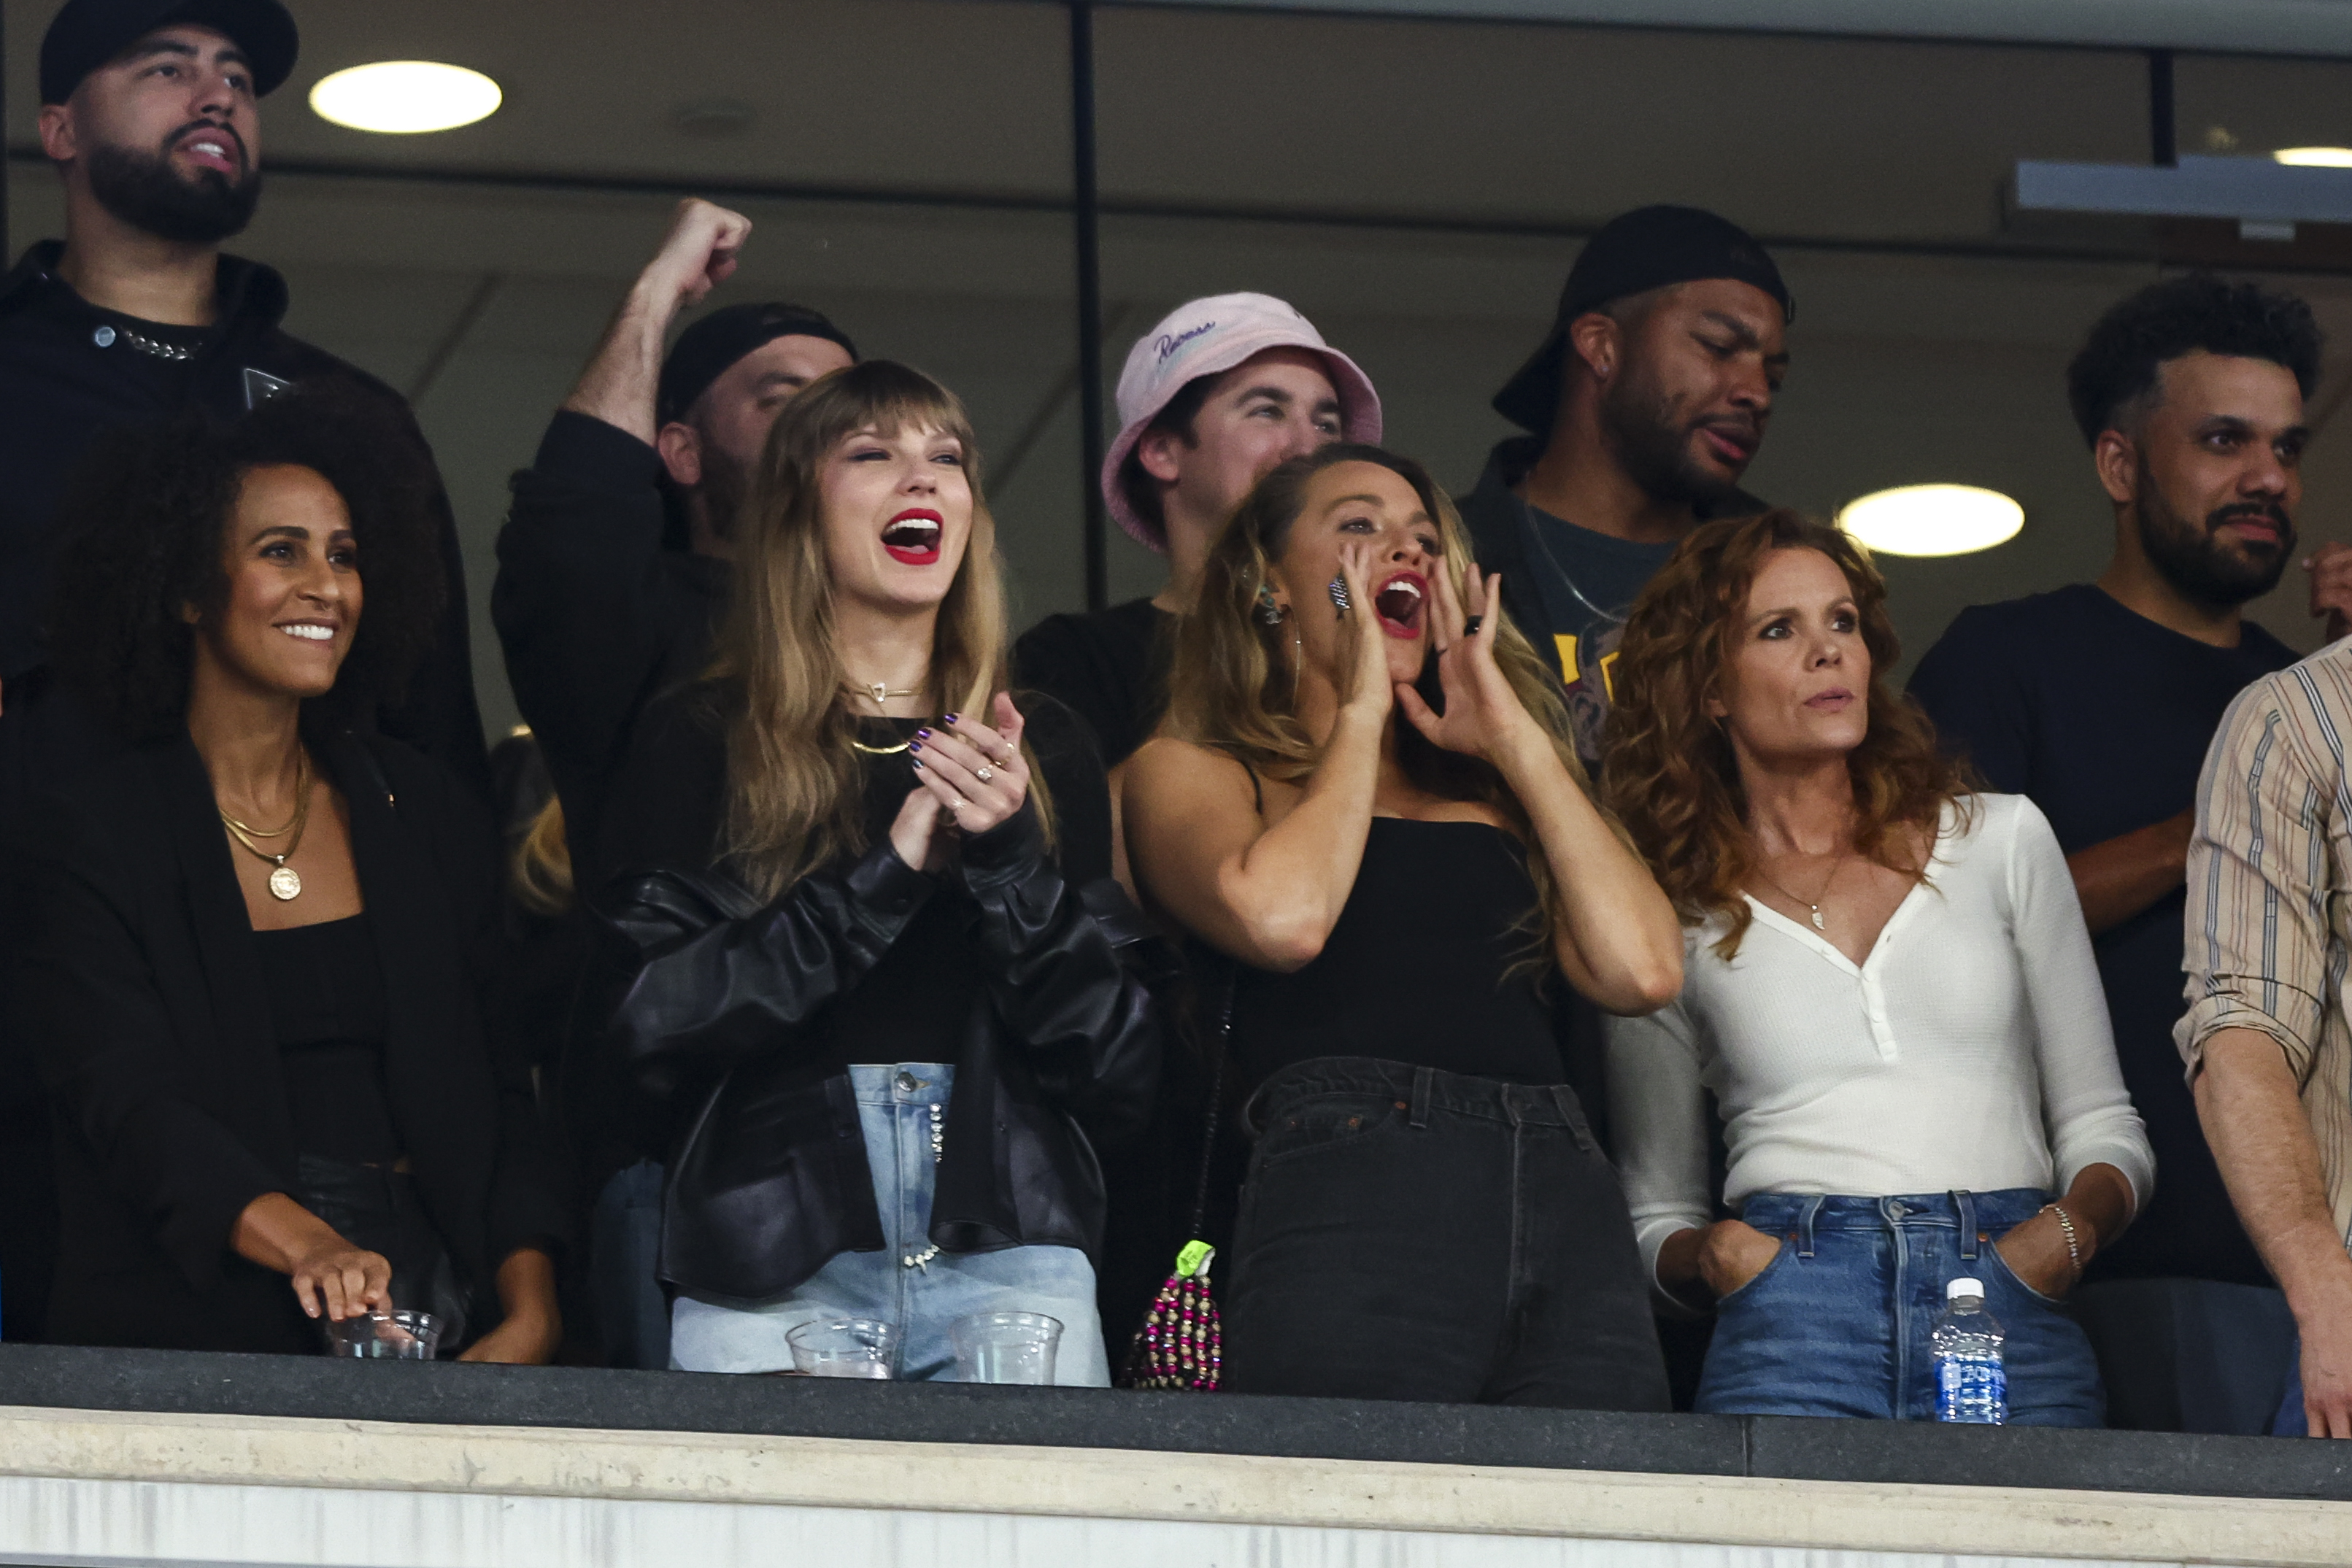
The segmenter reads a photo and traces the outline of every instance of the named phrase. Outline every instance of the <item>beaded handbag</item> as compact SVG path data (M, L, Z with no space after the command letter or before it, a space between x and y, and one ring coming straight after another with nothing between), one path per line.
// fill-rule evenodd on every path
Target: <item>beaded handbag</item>
M1120 1383L1130 1388L1215 1392L1219 1385L1222 1364L1222 1327L1208 1274L1216 1250L1203 1239L1211 1172L1220 1128L1223 1078L1232 1022L1233 995L1229 986L1220 1019L1216 1062L1212 1076L1199 1180L1190 1229L1192 1238L1179 1252L1174 1270L1160 1288L1132 1342Z

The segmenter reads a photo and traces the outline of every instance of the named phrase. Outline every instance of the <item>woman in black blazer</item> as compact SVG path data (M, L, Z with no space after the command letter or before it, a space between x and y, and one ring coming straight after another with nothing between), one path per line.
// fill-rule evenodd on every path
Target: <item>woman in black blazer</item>
M394 1305L442 1314L467 1359L543 1362L560 1339L551 1255L566 1226L524 1074L484 1040L472 955L495 917L496 846L485 814L434 763L348 723L401 679L427 635L442 589L412 459L355 407L298 391L226 429L188 421L118 444L71 507L51 619L60 690L9 694L6 755L11 1031L40 1070L53 1102L62 1237L47 1329L55 1341L287 1353L321 1349L319 1320Z

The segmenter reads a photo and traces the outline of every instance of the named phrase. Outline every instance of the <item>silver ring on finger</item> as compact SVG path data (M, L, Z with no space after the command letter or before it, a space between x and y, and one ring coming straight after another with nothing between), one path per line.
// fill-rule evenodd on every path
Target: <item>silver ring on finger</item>
M992 768L985 765L982 765L975 770L974 777L981 782L984 784L992 781L996 775Z
M958 795L949 808L950 812L958 812L966 808L971 803Z

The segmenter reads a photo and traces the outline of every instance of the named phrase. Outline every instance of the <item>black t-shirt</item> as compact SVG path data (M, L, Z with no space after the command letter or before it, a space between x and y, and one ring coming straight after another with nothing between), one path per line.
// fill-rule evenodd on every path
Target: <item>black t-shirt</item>
M1967 755L1994 790L2028 795L2047 816L2067 854L2166 820L2191 808L2204 756L2227 705L2251 681L2296 662L2298 655L2261 627L2246 622L2238 648L2218 649L2155 623L2088 584L1963 612L1920 663L1909 687L1956 751ZM2094 941L2123 1074L2157 1155L2155 1197L2130 1229L2092 1263L2092 1278L2184 1277L2265 1284L2269 1278L2240 1227L2200 1127L2171 1031L2185 1009L2182 962L2186 890L2179 889Z
M1063 613L1045 617L1017 641L1013 657L1019 684L1051 695L1086 721L1097 737L1105 768L1118 766L1148 739L1164 714L1174 615L1142 598L1094 613Z

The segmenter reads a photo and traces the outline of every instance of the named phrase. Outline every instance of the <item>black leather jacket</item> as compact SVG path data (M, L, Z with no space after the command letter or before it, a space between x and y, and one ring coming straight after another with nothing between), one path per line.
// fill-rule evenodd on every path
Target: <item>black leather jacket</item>
M635 950L637 967L615 1013L616 1047L642 1086L680 1113L684 1125L668 1169L659 1273L694 1293L761 1299L791 1290L843 1250L878 1250L885 1245L854 1099L845 1075L815 1076L793 1043L832 1000L855 988L930 898L961 897L973 905L971 930L989 978L956 1040L940 1041L940 1058L957 1067L929 1236L944 1252L981 1251L1045 1243L1097 1251L1104 1216L1103 1181L1089 1140L1117 1140L1144 1124L1160 1072L1160 1035L1149 990L1122 963L1119 943L1136 932L1096 915L1057 873L1031 808L964 842L960 868L939 880L908 867L886 839L856 861L812 874L764 909L726 872L662 872L621 880L603 902L608 921Z

